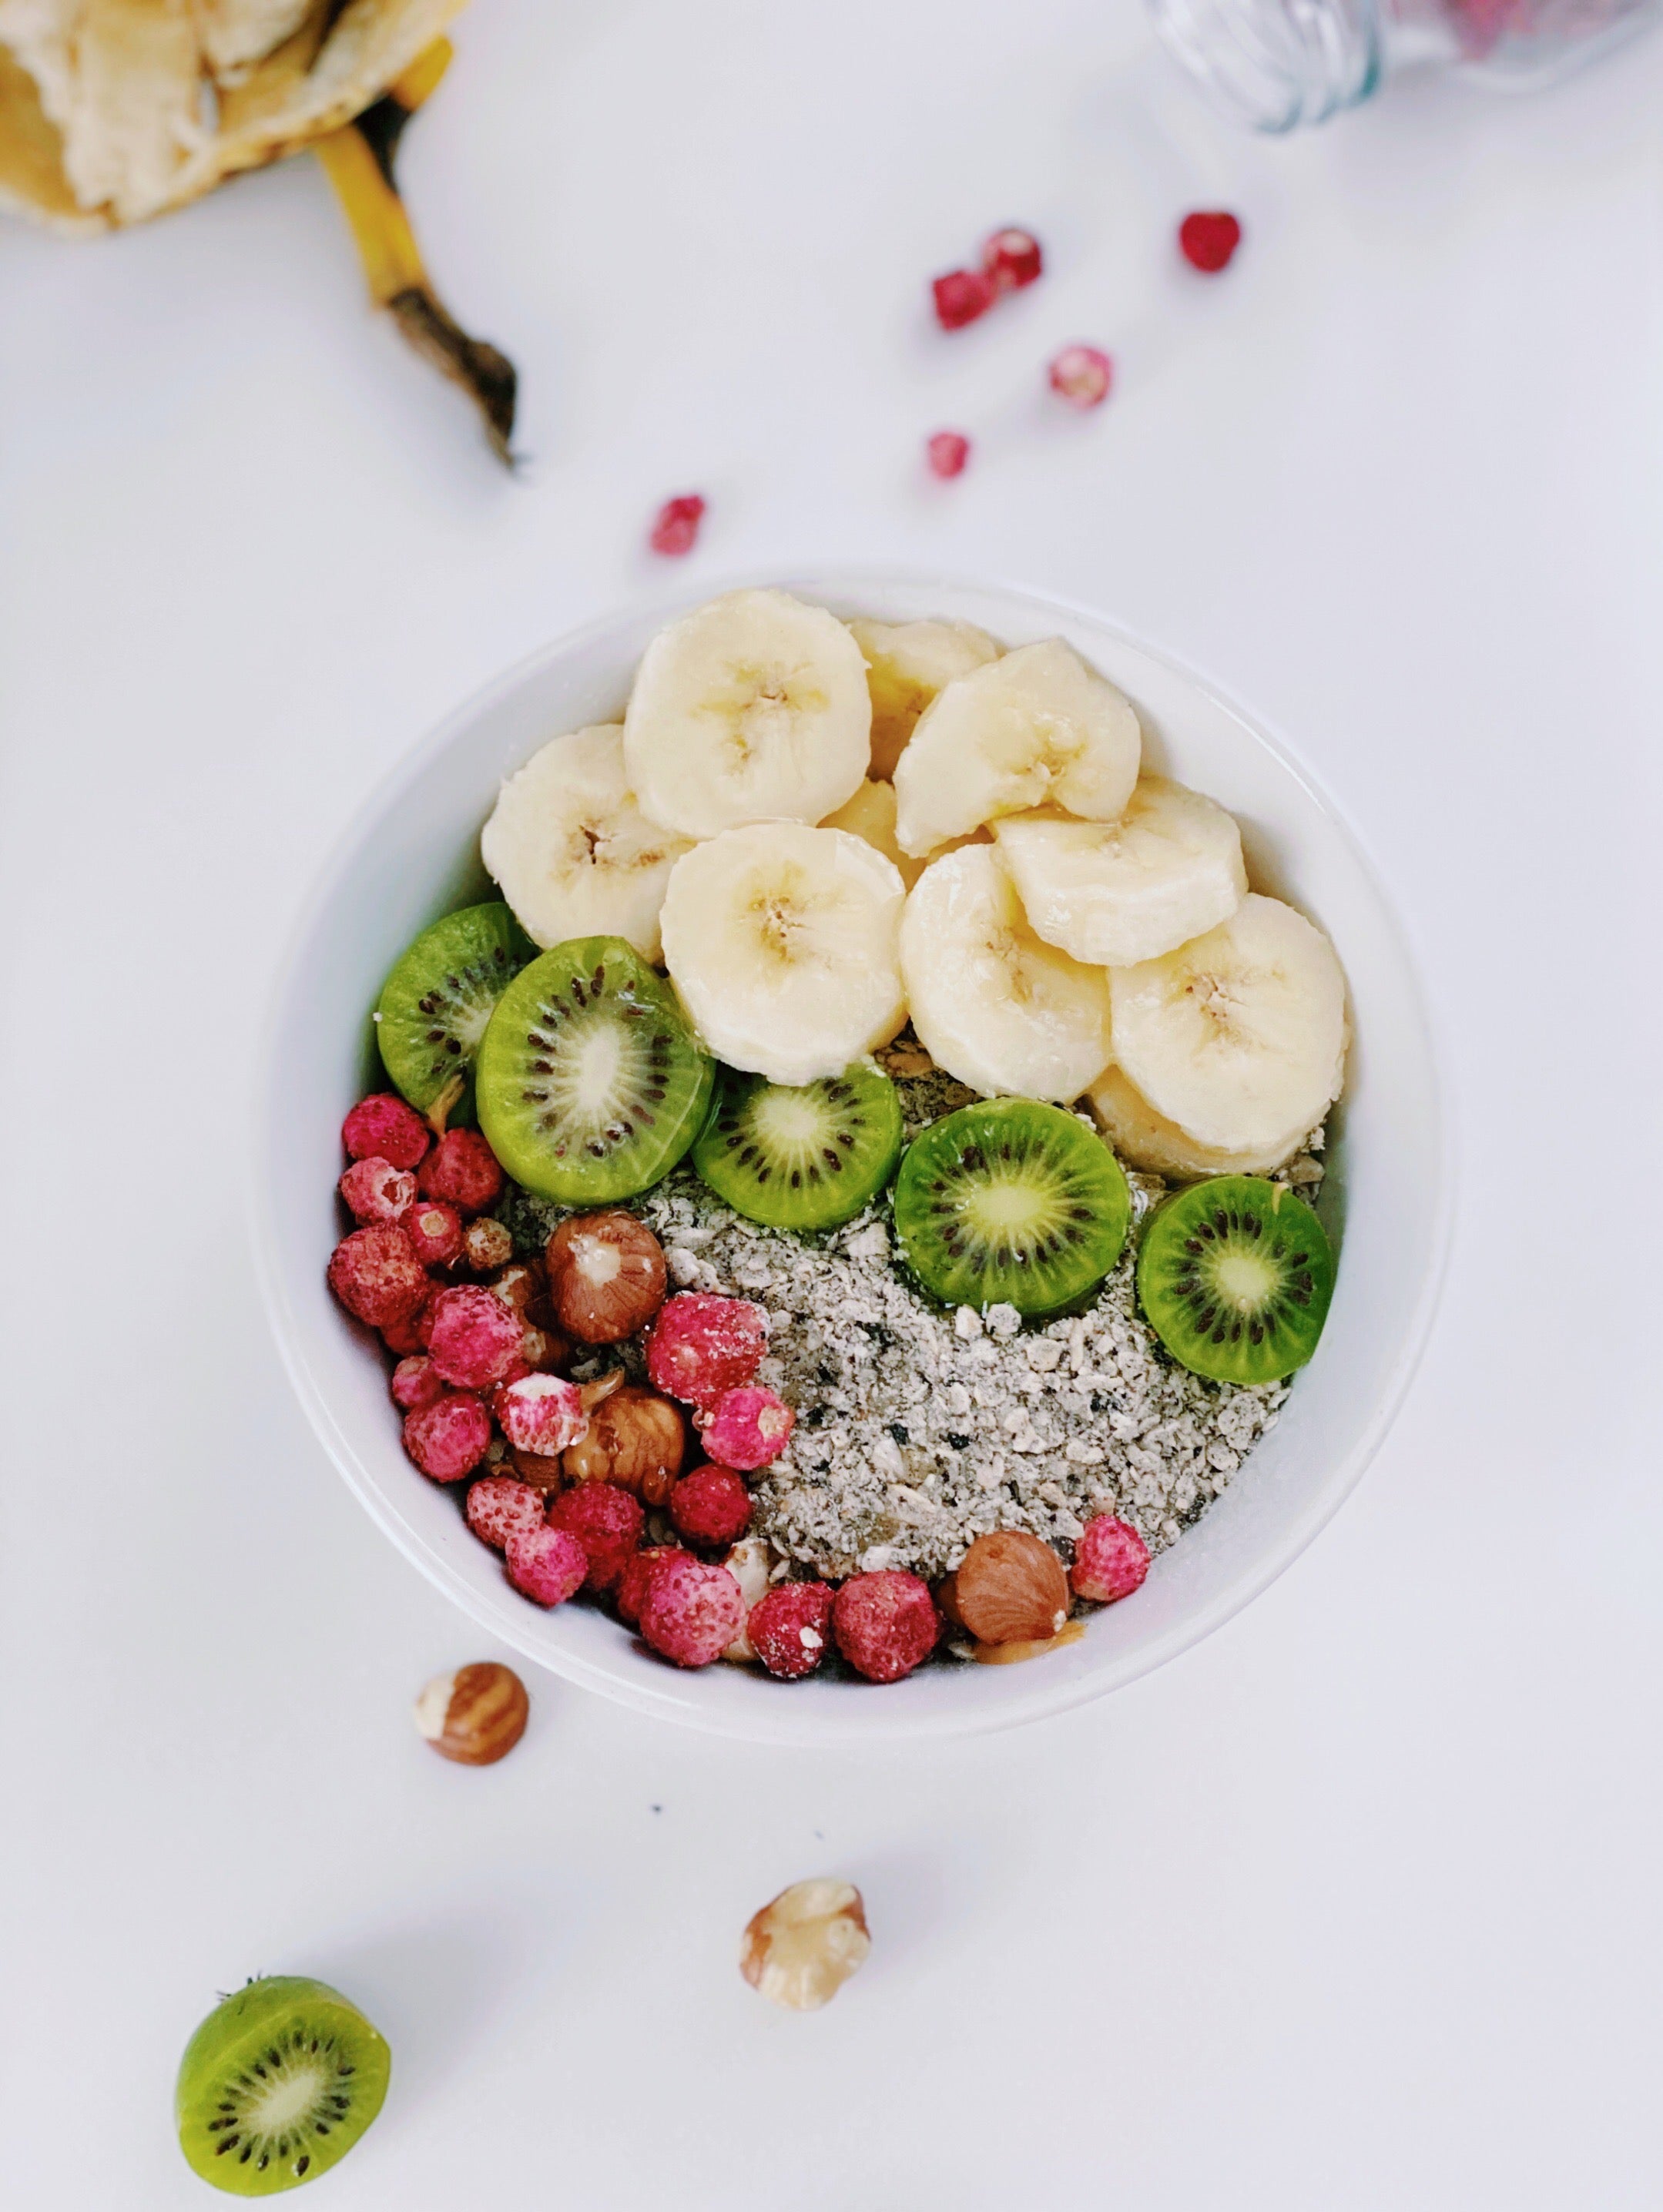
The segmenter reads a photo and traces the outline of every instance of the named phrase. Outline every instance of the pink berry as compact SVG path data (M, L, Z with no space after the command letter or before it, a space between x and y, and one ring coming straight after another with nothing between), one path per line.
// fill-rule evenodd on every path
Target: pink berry
M448 1203L466 1216L488 1208L501 1194L503 1179L500 1167L484 1139L473 1130L457 1129L448 1131L421 1166L417 1186L423 1197Z
M725 1466L708 1465L697 1468L675 1483L667 1501L670 1517L679 1533L690 1542L709 1547L725 1547L739 1541L749 1527L752 1509L749 1493L740 1477Z
M446 1385L429 1358L418 1353L402 1358L395 1369L389 1387L393 1401L406 1412L413 1412L434 1402L445 1393Z
M771 1588L750 1611L746 1631L766 1672L780 1679L800 1679L814 1672L820 1665L831 1644L834 1592L827 1583L815 1582L790 1582Z
M342 1176L338 1187L341 1196L358 1224L399 1222L417 1196L416 1177L410 1171L398 1169L383 1158L373 1157L355 1162Z
M697 1561L689 1555L673 1555L660 1560L648 1577L641 1596L639 1625L642 1636L653 1649L678 1666L692 1668L705 1666L718 1659L738 1636L745 1622L745 1603L738 1582L726 1568Z
M469 1393L451 1392L408 1414L404 1425L403 1436L405 1450L420 1470L436 1482L450 1483L468 1475L484 1457L491 1438L491 1419L481 1400Z
M971 453L971 441L957 431L943 430L932 434L927 441L926 450L929 465L933 474L944 480L954 478L963 472Z
M905 1571L886 1571L856 1575L840 1588L834 1601L831 1620L838 1650L856 1670L874 1682L888 1683L903 1678L932 1652L937 1640L941 1623L928 1586L918 1577Z
M439 1201L425 1200L413 1206L402 1223L421 1261L429 1267L447 1266L459 1257L462 1250L463 1226L461 1218L454 1207Z
M399 1358L425 1352L427 1340L423 1330L423 1316L427 1309L425 1300L423 1304L393 1322L382 1326L381 1334L387 1348Z
M991 234L983 246L983 269L999 294L1022 288L1036 281L1043 270L1043 252L1039 243L1031 232L1019 227L1007 227Z
M426 1122L402 1099L390 1094L377 1094L361 1100L347 1115L341 1132L344 1146L351 1159L382 1158L398 1170L414 1170L428 1152L432 1135Z
M387 1222L353 1230L336 1248L328 1264L327 1279L333 1294L356 1318L375 1328L384 1328L413 1315L428 1293L428 1278L403 1228Z
M658 554L669 556L682 556L693 549L707 506L703 496L695 494L674 496L666 501L658 513L649 536L650 548Z
M541 1494L527 1484L502 1474L486 1474L474 1480L467 1492L465 1510L469 1528L485 1542L502 1551L514 1534L533 1533L545 1526L545 1507Z
M645 1547L636 1553L626 1565L613 1597L620 1618L630 1627L637 1626L647 1581L661 1560L672 1558L685 1558L690 1556L679 1546L657 1546Z
M935 315L942 329L949 331L957 330L977 319L992 306L999 293L993 279L984 271L959 269L934 279L932 288Z
M500 1388L493 1399L493 1411L512 1447L543 1456L553 1456L582 1440L588 1433L590 1420L576 1386L552 1373L532 1372Z
M749 1472L771 1463L784 1448L795 1426L795 1414L773 1391L753 1385L728 1389L716 1401L710 1418L703 1425L703 1439L707 1453L722 1465Z
M1148 1573L1150 1556L1147 1545L1135 1528L1112 1515L1102 1514L1088 1521L1077 1543L1069 1579L1076 1594L1092 1601L1106 1604L1129 1595L1141 1586Z
M1051 389L1076 408L1088 410L1100 404L1108 395L1113 369L1110 357L1096 347L1075 343L1062 349L1049 365L1049 379Z
M1183 219L1179 230L1179 241L1183 256L1197 270L1209 274L1221 272L1233 258L1242 238L1242 226L1236 216L1227 211L1192 211Z
M698 1293L680 1293L670 1298L660 1311L645 1348L649 1377L657 1389L688 1402L711 1403L725 1390L751 1380L766 1346L766 1318L762 1309L747 1300Z
M550 1526L566 1531L582 1545L588 1559L588 1585L601 1592L615 1589L639 1546L645 1518L638 1498L618 1486L598 1480L580 1483L557 1497L548 1511Z
M543 1606L551 1607L568 1601L582 1586L589 1563L578 1539L563 1530L544 1525L510 1533L504 1547L507 1577L515 1588Z
M464 1285L442 1290L434 1303L429 1349L436 1368L447 1381L469 1389L484 1389L507 1380L520 1358L525 1327L520 1317L483 1286Z

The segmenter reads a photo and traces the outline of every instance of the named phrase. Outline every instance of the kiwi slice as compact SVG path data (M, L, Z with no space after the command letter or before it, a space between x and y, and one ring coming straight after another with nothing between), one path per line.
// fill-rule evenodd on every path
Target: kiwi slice
M758 1075L722 1069L710 1115L692 1149L692 1163L704 1181L737 1212L766 1225L809 1231L827 1230L854 1217L885 1187L901 1150L902 1115L895 1084L876 1070L856 1063L838 1075L801 1086L776 1085Z
M576 1207L626 1198L657 1182L684 1155L706 1118L714 1081L714 1062L700 1050L671 988L622 938L598 937L570 940L544 953L520 973L503 993L480 1046L476 1076L479 1125L500 1162L514 1180L539 1196Z
M443 917L417 937L402 955L385 982L374 1019L380 1053L389 1079L411 1104L425 1114L459 1073L466 1079L464 1090L449 1109L449 1121L472 1121L471 1076L476 1055L491 1013L508 983L535 956L536 949L505 903L496 902L463 908Z
M319 1981L295 1976L257 1978L222 2001L196 2030L182 2057L175 2092L176 2120L184 2155L197 2174L229 2193L249 2197L275 2194L315 2178L343 2159L375 2119L386 2095L392 2063L388 2045L369 2021L342 1995Z
M1257 1176L1219 1176L1190 1186L1163 1202L1145 1232L1137 1265L1137 1291L1145 1316L1174 1359L1191 1371L1225 1382L1260 1385L1287 1376L1310 1359L1323 1329L1336 1278L1331 1243L1314 1212L1288 1189Z
M1003 1301L1028 1316L1056 1313L1090 1291L1112 1269L1123 1247L1130 1216L1130 1197L1124 1174L1107 1146L1075 1115L1054 1105L1006 1097L960 1109L929 1126L907 1150L899 1171L894 1201L895 1226L909 1264L925 1289L944 1303L984 1307Z

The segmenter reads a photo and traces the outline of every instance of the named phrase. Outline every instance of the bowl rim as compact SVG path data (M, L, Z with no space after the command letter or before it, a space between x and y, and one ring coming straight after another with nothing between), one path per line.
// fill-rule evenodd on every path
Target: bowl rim
M1276 728L1179 653L1077 600L1049 590L923 566L828 563L824 570L758 577L752 569L638 603L625 599L533 648L460 700L376 781L331 843L289 921L263 1002L261 1036L255 1055L245 1209L263 1304L292 1389L347 1486L399 1553L478 1626L549 1672L637 1711L731 1739L818 1747L874 1746L994 1733L1074 1710L1138 1680L1207 1638L1258 1597L1301 1556L1355 1490L1397 1417L1424 1356L1446 1283L1454 1236L1457 1142L1441 1022L1416 948L1364 837L1322 781ZM369 1480L308 1362L279 1261L276 1191L263 1170L280 1096L279 1021L316 922L347 862L374 826L466 730L545 669L625 623L667 623L724 592L768 587L847 603L868 588L999 597L1092 628L1158 662L1238 719L1327 821L1374 897L1408 983L1424 1048L1431 1146L1428 1233L1413 1311L1370 1419L1331 1480L1268 1551L1195 1613L1101 1674L1057 1678L1048 1689L1044 1668L1031 1693L996 1703L966 1697L950 1711L883 1712L862 1700L857 1712L807 1714L786 1698L777 1717L716 1711L696 1694L701 1676L665 1668L663 1684L625 1680L571 1650L551 1652L515 1638L503 1620L405 1528Z

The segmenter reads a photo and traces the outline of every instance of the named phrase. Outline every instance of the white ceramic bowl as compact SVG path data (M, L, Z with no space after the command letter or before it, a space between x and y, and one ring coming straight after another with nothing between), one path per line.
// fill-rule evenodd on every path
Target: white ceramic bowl
M551 735L618 715L644 644L676 608L624 613L548 647L452 716L383 785L339 845L305 912L278 991L262 1081L256 1238L272 1322L297 1391L348 1484L404 1553L494 1637L557 1674L646 1711L723 1734L803 1744L961 1735L1046 1716L1122 1686L1197 1641L1266 1587L1311 1540L1356 1482L1392 1418L1427 1337L1441 1271L1448 1212L1448 1166L1427 1014L1404 939L1359 846L1305 769L1209 684L1091 615L1023 593L940 579L878 574L810 580L791 587L843 614L966 619L1011 646L1059 633L1131 697L1143 720L1148 760L1223 802L1240 820L1254 884L1290 898L1331 933L1350 981L1355 1036L1347 1097L1336 1121L1322 1211L1342 1245L1337 1293L1322 1343L1280 1418L1223 1498L1158 1561L1136 1598L1093 1616L1082 1641L1029 1665L933 1667L885 1688L829 1680L787 1686L725 1663L691 1674L661 1663L600 1611L572 1605L545 1613L509 1588L497 1558L466 1530L455 1497L423 1480L404 1456L380 1347L347 1320L325 1289L325 1264L336 1237L339 1123L354 1098L381 1083L368 1017L393 960L423 926L470 896L489 896L476 842L501 780Z

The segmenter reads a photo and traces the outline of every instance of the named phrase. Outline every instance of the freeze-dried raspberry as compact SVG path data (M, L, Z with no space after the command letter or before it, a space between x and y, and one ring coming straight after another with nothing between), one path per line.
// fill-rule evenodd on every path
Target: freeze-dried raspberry
M715 1404L702 1431L705 1450L720 1464L749 1472L771 1463L784 1448L795 1426L795 1414L773 1391L753 1385L726 1390Z
M1022 288L1036 281L1043 270L1043 252L1039 243L1031 232L1019 227L1008 227L992 233L983 244L982 267L999 294Z
M541 1494L526 1484L503 1474L486 1474L473 1481L467 1492L465 1510L469 1528L485 1542L502 1551L515 1533L533 1533L545 1524L545 1508Z
M1236 216L1227 211L1192 211L1183 219L1179 230L1179 241L1183 256L1196 270L1207 274L1219 273L1229 264L1240 243L1243 228Z
M358 1160L379 1157L400 1170L415 1169L427 1152L431 1139L428 1125L405 1101L391 1094L376 1094L361 1100L347 1115L342 1129L342 1143L350 1158Z
M485 1216L469 1224L463 1236L463 1256L469 1267L479 1274L490 1274L507 1266L513 1258L513 1237L504 1223Z
M442 1201L424 1200L411 1206L402 1224L423 1265L429 1267L447 1266L460 1255L463 1240L463 1223L456 1208Z
M481 1390L508 1379L520 1358L524 1327L519 1316L483 1286L464 1285L442 1290L434 1302L428 1348L440 1373L448 1381L464 1388Z
M639 1544L645 1518L638 1499L618 1486L603 1482L581 1483L557 1497L548 1511L550 1525L567 1531L583 1545L588 1562L587 1580L590 1588L603 1591L615 1589Z
M428 1294L429 1280L409 1239L399 1224L386 1223L356 1229L337 1246L327 1266L329 1288L352 1315L372 1328L384 1328L414 1314Z
M647 1578L642 1595L639 1626L644 1640L663 1656L683 1668L699 1668L716 1661L738 1636L745 1621L744 1600L736 1579L726 1568L697 1561L688 1554L661 1559Z
M1091 1601L1106 1604L1122 1599L1139 1588L1147 1576L1151 1558L1147 1545L1136 1529L1114 1516L1102 1513L1088 1522L1075 1546L1075 1556L1069 1579L1076 1594Z
M613 1597L620 1618L631 1628L638 1626L643 1599L648 1579L662 1559L691 1556L679 1546L655 1546L643 1548L634 1554L624 1569Z
M468 1392L452 1392L410 1413L404 1425L403 1437L406 1452L421 1471L437 1482L450 1483L469 1474L484 1457L491 1437L490 1417L481 1400Z
M498 1389L493 1400L493 1410L511 1446L544 1457L553 1456L582 1440L590 1425L577 1386L551 1373L531 1372Z
M1112 376L1112 364L1109 356L1099 349L1083 343L1066 347L1050 362L1048 374L1051 389L1072 405L1085 411L1100 404L1107 397Z
M411 1311L393 1322L383 1325L381 1333L384 1345L399 1358L426 1352L429 1333L427 1318L432 1298L438 1286L429 1284L428 1297Z
M399 1222L409 1209L417 1194L416 1177L411 1171L398 1169L382 1158L374 1157L355 1162L341 1177L338 1189L357 1223Z
M660 1390L686 1401L711 1405L724 1391L750 1381L766 1346L766 1317L762 1309L748 1300L690 1292L672 1297L660 1310L646 1346L648 1376Z
M695 544L707 505L702 495L694 494L674 496L666 501L659 511L649 536L650 549L661 556L679 556L690 552Z
M423 1196L454 1206L463 1214L475 1214L490 1206L502 1193L503 1179L500 1167L484 1137L471 1129L448 1130L421 1166L417 1184Z
M926 450L929 465L933 474L942 479L953 479L964 471L971 453L971 443L967 437L957 431L943 430L932 434L927 441Z
M832 1608L832 1627L839 1651L856 1670L874 1682L892 1683L911 1671L935 1649L941 1624L928 1586L917 1576L899 1571L884 1571L853 1576L838 1592Z
M581 1542L567 1531L544 1525L533 1529L517 1530L509 1535L505 1548L506 1573L514 1587L541 1605L552 1607L572 1597L582 1585L588 1569L588 1559Z
M775 1586L750 1610L746 1630L762 1664L771 1674L782 1679L800 1679L819 1668L831 1644L834 1592L828 1583L800 1580Z
M711 1547L736 1543L749 1527L752 1508L749 1492L739 1475L725 1466L709 1465L698 1468L676 1483L670 1492L668 1511L677 1531L690 1542Z
M935 315L943 330L956 331L982 316L999 295L994 280L983 271L959 269L947 273L933 280L932 289Z
M393 1401L408 1413L432 1403L445 1394L446 1384L427 1356L419 1353L401 1358L389 1383Z

